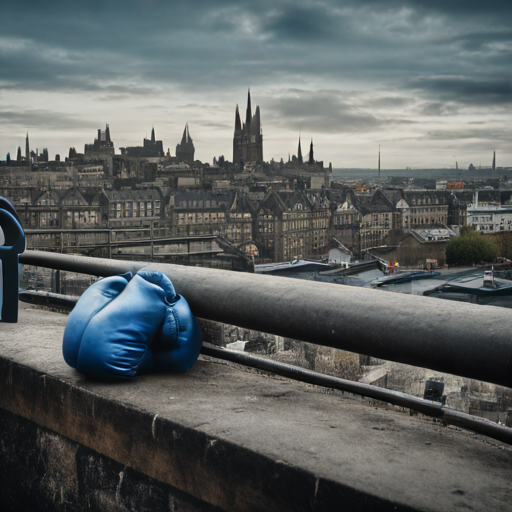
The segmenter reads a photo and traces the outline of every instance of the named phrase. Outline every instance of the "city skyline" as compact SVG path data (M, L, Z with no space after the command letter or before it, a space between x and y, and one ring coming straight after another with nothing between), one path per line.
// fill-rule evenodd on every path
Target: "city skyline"
M299 132L304 142L314 139L316 157L336 167L377 167L378 149L381 145L381 168L440 167L491 166L493 151L497 151L496 166L512 166L512 129L510 125L512 50L512 5L505 1L449 3L406 0L323 2L243 3L226 0L219 2L172 3L92 2L82 5L53 1L43 5L2 5L3 18L8 20L0 37L0 159L10 152L13 159L28 130L32 149L48 147L51 159L58 152L63 159L71 146L82 153L84 144L91 142L97 129L109 123L115 148L137 145L154 130L172 155L188 122L199 159L208 163L221 154L231 160L234 110L237 102L242 109L250 86L254 104L260 105L265 160L287 158L288 153L296 154Z

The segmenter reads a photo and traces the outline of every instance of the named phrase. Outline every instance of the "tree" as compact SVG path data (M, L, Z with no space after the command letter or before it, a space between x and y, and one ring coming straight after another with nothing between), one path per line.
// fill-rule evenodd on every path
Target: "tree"
M453 239L448 243L445 250L446 260L449 265L464 265L477 264L483 262L491 262L495 260L498 254L498 249L496 244L480 233L466 228L462 228L460 236Z

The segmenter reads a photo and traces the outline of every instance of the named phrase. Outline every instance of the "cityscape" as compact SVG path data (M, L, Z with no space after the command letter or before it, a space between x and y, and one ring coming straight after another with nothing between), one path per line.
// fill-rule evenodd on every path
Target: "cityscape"
M2 6L5 19L23 20L24 29L7 22L0 38L0 448L0 510L194 511L215 510L319 511L324 510L509 510L512 469L512 394L510 328L512 301L512 165L511 126L512 5L501 0L444 3L407 0L232 2L172 2L70 4L56 0L46 6ZM66 333L78 325L73 313L84 294L114 276L129 283L138 271L157 272L172 281L174 300L164 299L168 313L183 298L193 320L170 315L146 341L149 369L121 382L91 378L65 359ZM160 330L177 329L166 351L184 347L185 329L196 329L197 357L187 371L153 367ZM115 328L121 338L137 321L135 300ZM25 244L14 261L13 218ZM19 277L17 314L8 296L13 278ZM96 298L94 316L101 312L111 290ZM91 341L100 353L101 335Z
M118 238L123 229L140 238L136 228L150 228L155 238L215 236L252 265L299 260L313 260L338 263L380 257L394 248L394 258L404 267L424 267L430 258L445 265L444 245L466 225L484 234L500 236L512 230L512 167L496 166L496 152L489 156L489 166L471 166L467 169L400 170L395 176L381 168L381 150L376 154L377 168L373 170L338 170L320 160L313 141L304 141L298 135L296 152L278 160L264 161L264 136L259 105L253 109L250 90L245 109L235 106L231 156L217 155L209 163L196 160L192 127L186 124L173 152L166 151L154 128L140 146L116 148L115 137L108 124L98 130L93 142L85 144L82 152L71 146L67 155L50 160L48 148L31 148L29 134L25 138L24 150L18 146L15 159L7 157L0 167L2 178L0 193L17 208L32 248L57 247L66 230L88 230L89 250L97 256L106 254L104 229L115 230ZM159 244L156 256L163 261L172 261L173 253L165 256L165 248ZM416 243L418 247L400 255L401 248ZM117 254L131 254L129 249L117 248Z

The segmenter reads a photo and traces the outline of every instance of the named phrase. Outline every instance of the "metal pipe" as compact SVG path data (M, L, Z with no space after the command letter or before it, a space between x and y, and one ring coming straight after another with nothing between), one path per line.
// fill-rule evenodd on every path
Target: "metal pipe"
M229 272L222 270L166 264L151 264L54 254L27 250L19 259L23 263L105 276L143 268L158 270L166 274L173 282L178 292L186 297L194 313L199 317L320 345L327 346L505 386L512 387L512 315L507 309L495 307L444 301L428 297L407 295L327 283L305 281L273 276Z
M139 262L116 260L101 258L95 258L73 255L61 254L44 251L27 250L20 257L20 263L61 270L105 277L121 274L129 271L134 273L148 265L147 263Z

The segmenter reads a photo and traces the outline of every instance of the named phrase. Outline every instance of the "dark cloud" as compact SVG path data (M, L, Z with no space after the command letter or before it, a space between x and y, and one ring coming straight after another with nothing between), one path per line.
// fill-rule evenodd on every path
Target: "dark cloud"
M428 138L435 140L447 140L470 139L484 140L483 139L498 141L509 141L512 134L510 130L504 130L500 128L491 127L493 128L481 129L463 129L441 130L428 131Z
M220 107L217 105L208 104L192 103L188 103L183 105L179 105L175 108L182 109L203 109L201 110L209 109L207 110L213 109L217 109Z
M318 92L313 93L305 92L300 95L294 96L286 96L272 101L269 106L273 120L283 123L287 128L298 131L305 129L315 132L330 132L367 131L375 129L381 125L380 121L372 115L344 103L334 95Z
M512 13L512 4L507 0L487 0L484 2L480 0L376 0L364 0L363 3L378 9L391 9L408 8L423 13L440 13L453 16L463 17L479 15L488 15L495 16L497 12L504 15Z
M388 82L412 73L441 75L470 69L466 63L475 56L462 55L472 45L483 47L494 57L480 63L481 69L492 69L493 73L507 62L506 50L493 47L491 42L509 42L510 20L508 4L502 1L500 12L484 2L464 2L369 0L323 1L301 0L262 1L255 3L230 0L185 2L114 0L107 2L86 2L52 1L43 6L37 2L9 3L2 7L3 19L24 22L3 24L0 45L0 68L2 72L2 86L17 90L95 91L110 87L128 88L125 84L133 82L132 90L121 91L105 90L105 94L153 94L143 84L177 84L193 91L221 85L240 86L275 83L286 77L298 77L312 80L321 76L334 80L361 78ZM495 18L487 32L481 30L481 10ZM474 16L473 21L460 22L462 16Z
M419 111L420 115L429 116L453 116L459 112L459 108L455 105L450 103L436 102L427 102L422 104Z
M281 39L288 39L301 42L313 43L323 43L327 39L332 39L336 34L336 29L341 29L336 24L336 17L320 3L315 3L305 6L298 4L288 4L283 8L275 11L263 25L263 31Z
M473 52L478 51L502 51L507 48L493 48L493 45L500 43L507 43L512 42L512 29L500 30L492 30L491 27L488 31L484 32L480 30L476 32L470 32L448 38L444 41L460 44L463 49ZM508 52L510 54L511 47L509 45Z
M0 117L3 123L8 123L14 126L20 127L24 129L34 128L43 129L61 129L59 130L70 129L97 128L97 123L84 120L81 116L74 116L46 110L26 110L22 111L8 110L0 110Z
M512 103L512 80L509 78L478 78L459 76L429 76L425 77L419 77L408 81L411 88L426 94L443 100L466 104L477 105L500 105Z
M371 109L364 109L343 100L339 93L331 93L324 91L302 91L302 93L294 96L285 96L270 102L270 117L273 124L280 123L287 128L298 131L302 129L313 132L326 133L369 132L380 129L385 125L413 124L415 121L390 117L378 117L372 114Z
M215 128L224 130L227 129L232 129L233 125L228 124L224 123L219 123L207 121L196 121L195 124L205 127L210 128Z
M367 108L396 108L409 106L413 104L414 100L411 98L406 97L390 96L385 97L369 98L362 99L361 105Z

